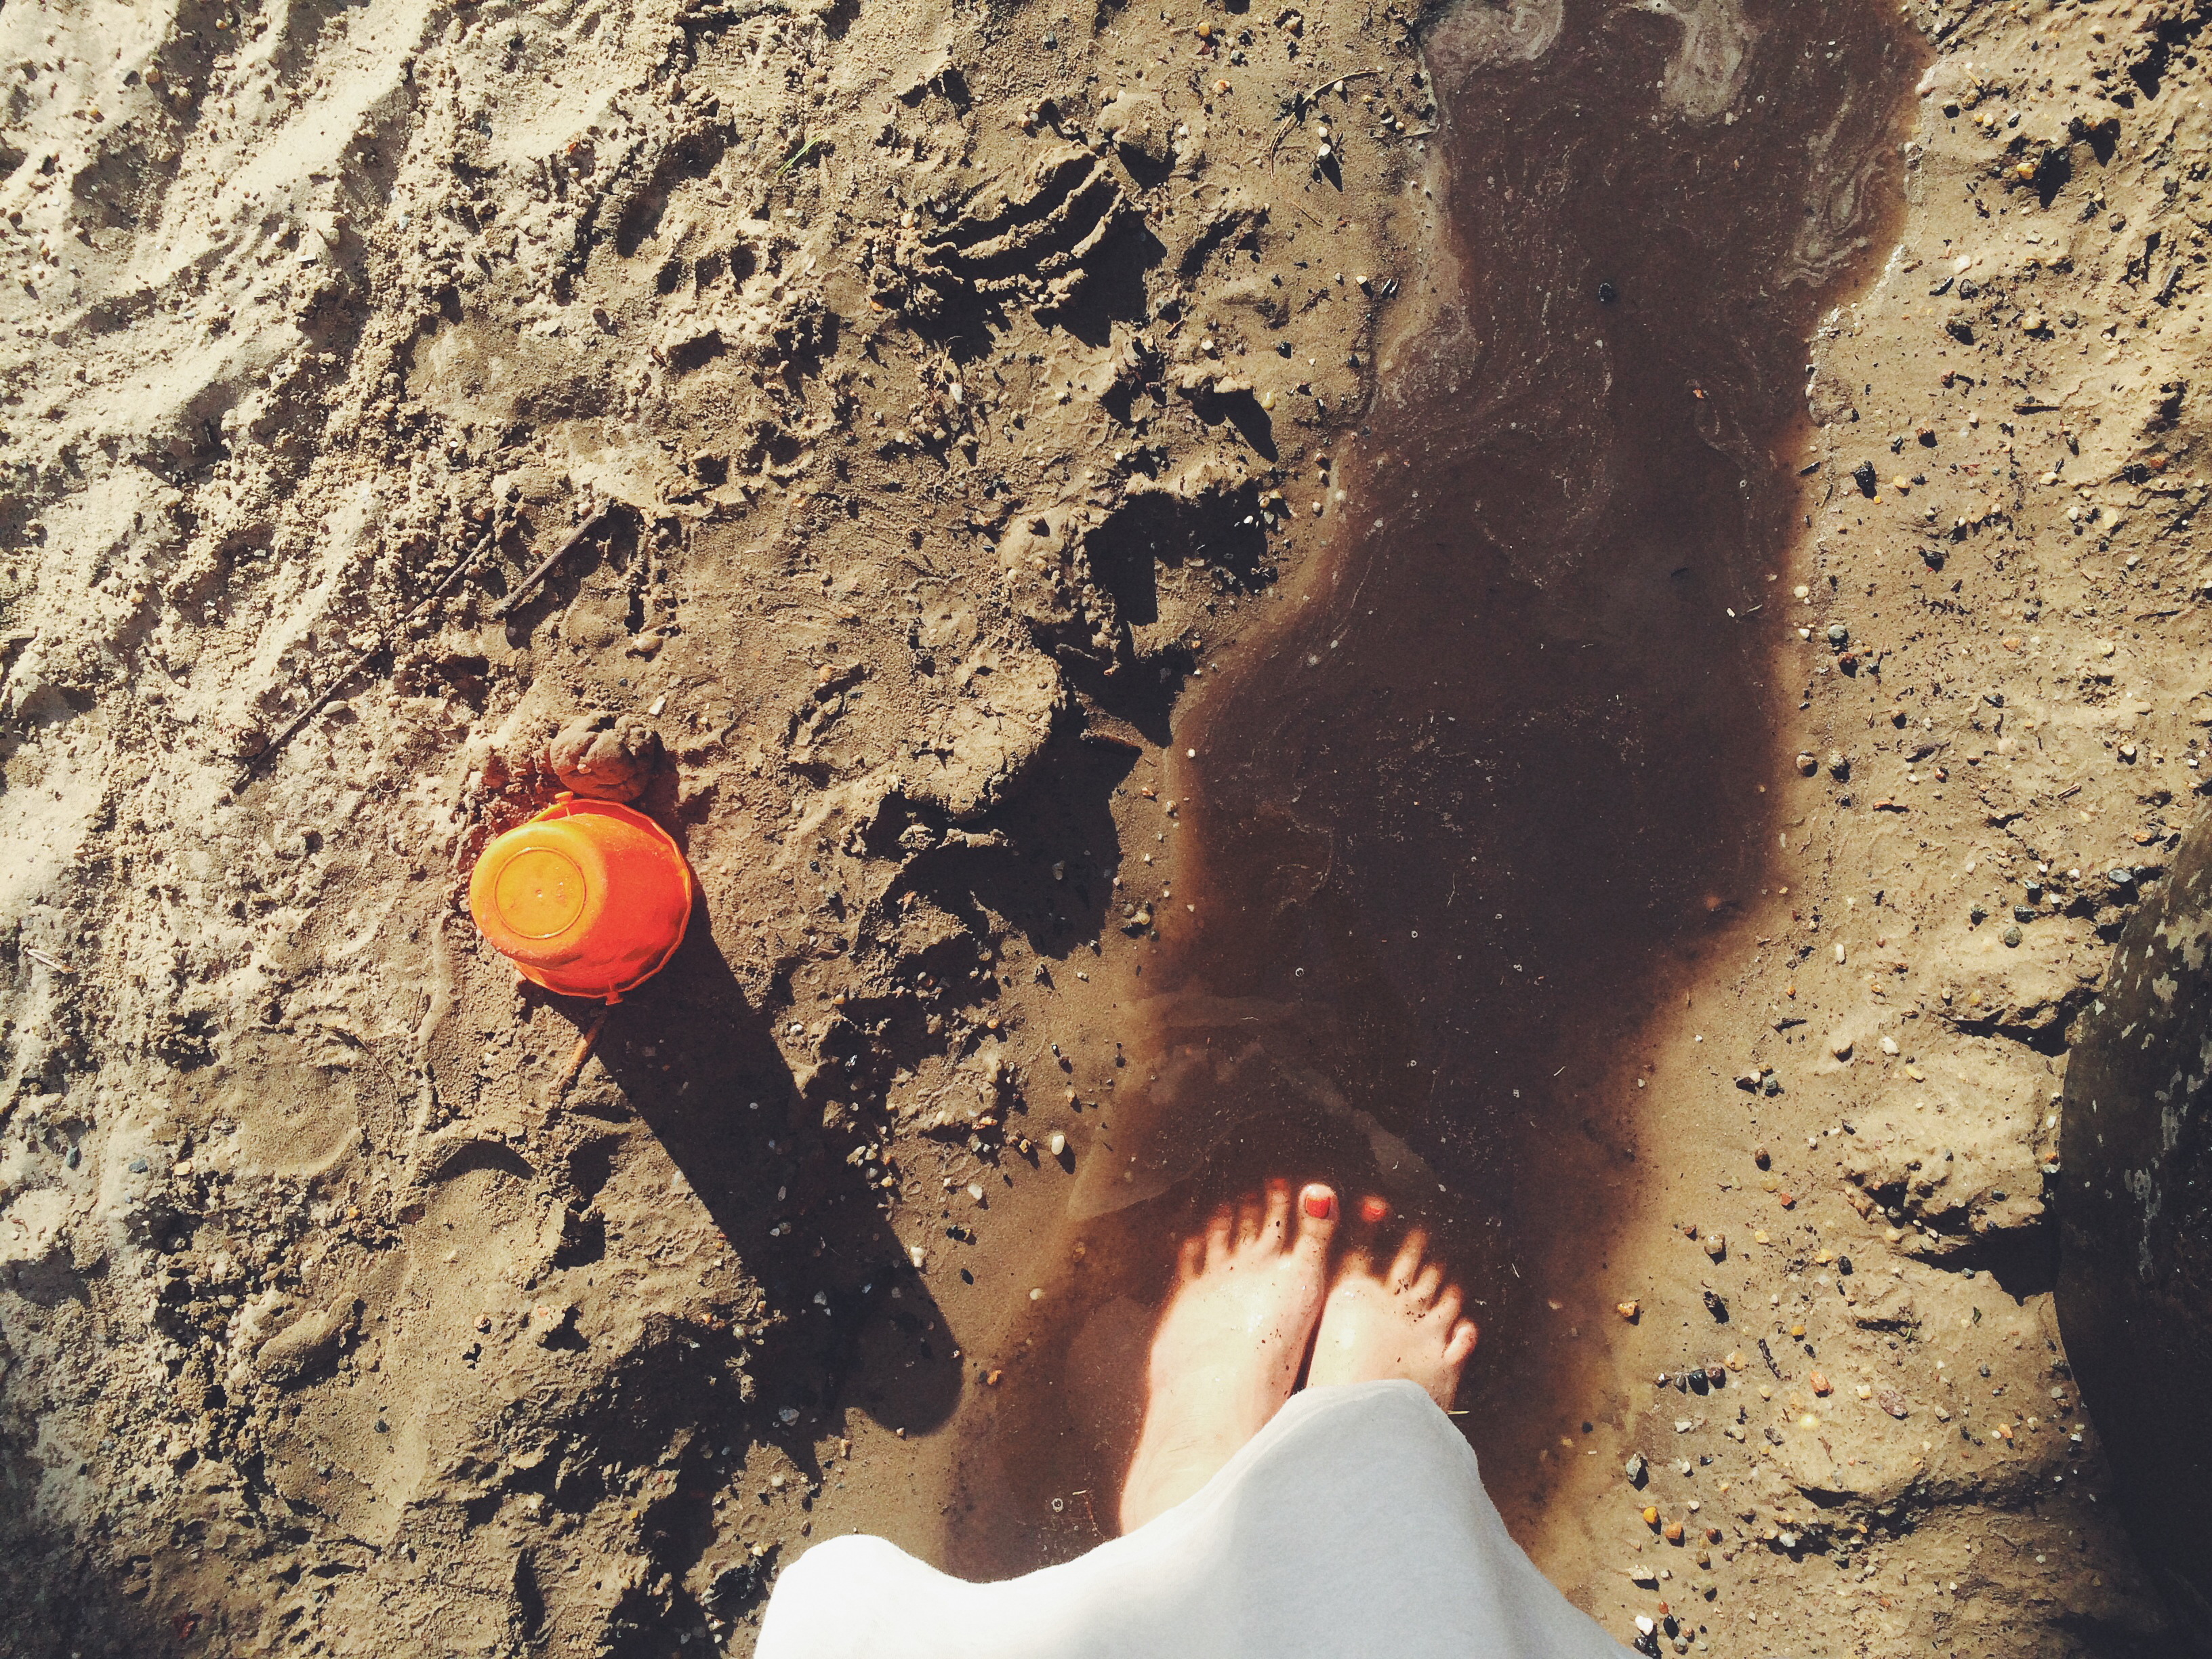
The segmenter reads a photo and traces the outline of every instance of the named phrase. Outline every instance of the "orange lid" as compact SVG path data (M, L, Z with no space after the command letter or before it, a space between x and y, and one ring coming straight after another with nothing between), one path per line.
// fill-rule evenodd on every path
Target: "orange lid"
M562 795L551 807L494 840L479 858L470 880L470 911L481 933L526 978L557 993L616 1000L665 965L683 939L696 890L690 871L672 839L653 820L624 805Z

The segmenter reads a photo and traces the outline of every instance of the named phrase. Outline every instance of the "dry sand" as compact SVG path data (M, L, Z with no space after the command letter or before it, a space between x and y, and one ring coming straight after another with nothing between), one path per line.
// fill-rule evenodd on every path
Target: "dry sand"
M1374 333L1436 280L1435 107L1405 15L1352 4L1091 14L741 3L681 8L12 5L3 14L0 579L0 1618L21 1653L746 1651L769 1577L814 1534L859 1525L941 1554L951 1456L1012 1376L1036 1260L1089 1141L1046 1043L1103 1045L1174 855L1158 781L1180 696L1331 533L1325 459L1370 395ZM1617 1634L1666 1601L1691 1651L2164 1653L2179 1639L2129 1554L2051 1316L2045 1186L2069 1024L2202 786L2207 568L2197 552L2205 151L2195 3L1911 9L1934 61L1911 110L1899 244L1812 343L1805 543L1754 625L1803 665L1806 705L1765 787L1790 802L1784 878L1676 1017L1623 1059L1617 1091L1666 1177L1620 1189L1603 1273L1563 1268L1551 1294L1590 1347L1574 1388L1528 1393L1559 1432L1542 1465L1489 1469L1539 1562ZM649 719L670 757L646 799L684 838L705 903L678 962L576 1051L592 1011L530 994L474 939L462 897L475 850L551 795L554 730L599 708ZM611 502L596 535L495 615L568 529ZM1650 1377L1742 1355L1717 1397Z

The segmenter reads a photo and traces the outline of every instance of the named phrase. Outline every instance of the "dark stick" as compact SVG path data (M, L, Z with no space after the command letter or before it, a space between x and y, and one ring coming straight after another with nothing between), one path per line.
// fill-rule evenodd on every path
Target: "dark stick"
M503 618L527 598L549 574L574 549L598 531L611 518L615 503L603 503L576 527L518 586L511 594L491 610L489 614L494 621Z
M566 1066L555 1085L549 1105L557 1105L580 1073L612 1012L611 1005L602 1008L580 1036Z
M398 629L451 591L483 554L495 545L509 518L502 510L475 545L461 557L434 588L401 616L400 621L346 665L290 723L268 742L261 752L245 761L240 774L230 787L234 793L265 763L270 760L358 674L379 654L389 649Z

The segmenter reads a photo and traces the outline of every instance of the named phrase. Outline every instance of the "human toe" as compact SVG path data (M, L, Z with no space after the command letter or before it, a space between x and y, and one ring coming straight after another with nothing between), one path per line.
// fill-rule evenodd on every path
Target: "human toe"
M1464 1364L1473 1352L1479 1339L1479 1328L1472 1320L1462 1319L1453 1328L1444 1351L1447 1364L1455 1366Z
M1325 1253L1337 1227L1340 1207L1334 1190L1324 1183L1316 1182L1304 1186L1297 1197L1297 1231L1293 1249L1316 1258Z
M1272 1179L1266 1183L1261 1231L1262 1242L1279 1248L1289 1240L1292 1197L1290 1183L1279 1179Z
M1411 1289L1420 1274L1425 1258L1426 1236L1420 1229L1414 1229L1406 1235L1394 1259L1385 1280L1387 1287L1394 1292L1402 1292Z
M1265 1204L1261 1194L1247 1194L1241 1198L1237 1207L1236 1243L1240 1247L1247 1247L1263 1238L1266 1216Z
M1237 1220L1236 1212L1231 1206L1224 1205L1214 1212L1209 1219L1205 1236L1206 1267L1218 1267L1225 1261L1234 1245Z
M1450 1332L1462 1312L1463 1306L1463 1294L1457 1284L1447 1285L1437 1297L1428 1316L1435 1320L1441 1328Z

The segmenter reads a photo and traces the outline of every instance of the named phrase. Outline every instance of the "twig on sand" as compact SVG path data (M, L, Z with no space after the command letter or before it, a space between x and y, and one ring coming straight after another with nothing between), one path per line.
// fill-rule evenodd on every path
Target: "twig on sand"
M1378 69L1367 69L1348 72L1304 91L1295 93L1291 100L1292 112L1285 117L1264 152L1255 152L1251 159L1255 161L1266 157L1271 159L1289 131L1296 125L1308 106L1326 93L1356 79L1380 77L1382 71Z
M25 945L23 949L24 953L57 972L73 976L77 973L75 969L65 963L34 947Z
M550 1104L557 1104L577 1078L586 1061L612 1011L612 1004L601 1008L580 1036L553 1090Z
M495 620L502 619L523 602L568 553L599 531L610 519L617 503L611 501L601 504L566 537L544 560L531 571L507 597L491 609L490 617Z
M399 630L410 620L451 592L483 555L496 544L512 517L504 507L495 514L480 538L456 563L432 590L403 614L396 623L380 632L374 643L356 655L324 688L296 717L244 763L240 772L229 787L234 794L264 766L359 673L379 655L389 650Z

